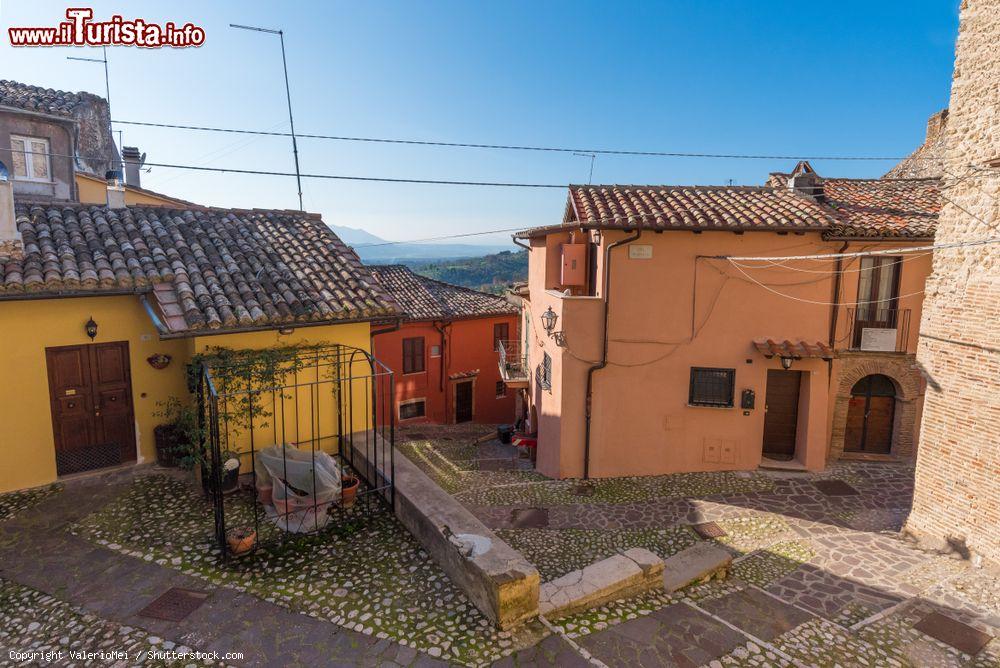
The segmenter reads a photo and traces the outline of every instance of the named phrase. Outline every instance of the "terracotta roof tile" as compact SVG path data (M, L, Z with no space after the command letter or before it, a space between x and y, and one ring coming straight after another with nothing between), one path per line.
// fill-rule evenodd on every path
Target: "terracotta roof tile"
M369 267L376 280L388 291L406 320L439 320L469 318L492 315L518 314L518 308L502 297L438 281L419 275L402 265L374 265Z
M822 179L822 191L825 204L834 210L838 223L832 226L827 236L836 237L905 237L926 238L933 237L942 203L939 179Z
M75 108L95 99L102 100L99 96L84 92L77 93L43 88L10 80L0 80L0 106L12 107L45 114L68 117L72 117Z
M69 293L150 292L171 333L315 322L378 318L396 313L391 299L352 252L316 215L287 211L132 206L120 209L69 202L16 201L17 224L24 244L24 259L0 257L0 297L59 296Z

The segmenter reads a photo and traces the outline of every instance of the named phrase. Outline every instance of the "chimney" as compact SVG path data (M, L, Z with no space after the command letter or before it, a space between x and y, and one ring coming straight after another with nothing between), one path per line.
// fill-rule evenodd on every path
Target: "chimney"
M125 208L126 204L125 199L125 186L122 180L121 172L117 170L110 170L106 172L107 186L107 207L110 209L118 209Z
M790 175L787 183L790 190L792 190L802 195L821 201L823 196L822 180L807 161L800 161L796 166Z
M20 234L17 228L13 192L13 185L6 166L0 161L0 259L9 258L23 258L23 245Z
M946 129L949 111L947 107L929 117L927 124L925 145L929 145L933 144L943 137L943 134Z
M140 154L138 147L128 146L122 147L122 157L124 164L124 169L125 181L127 185L136 188L140 188L141 169L145 162L146 154Z

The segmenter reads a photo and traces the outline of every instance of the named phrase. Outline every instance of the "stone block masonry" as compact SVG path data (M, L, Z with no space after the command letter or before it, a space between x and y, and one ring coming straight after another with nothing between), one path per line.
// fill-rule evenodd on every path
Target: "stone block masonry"
M933 271L927 283L918 356L928 380L918 454L913 509L907 523L907 531L966 556L978 554L1000 562L1000 330L1000 244L935 251ZM963 0L946 138L944 203L935 238L938 245L1000 236L1000 60L995 49L1000 40L1000 0Z

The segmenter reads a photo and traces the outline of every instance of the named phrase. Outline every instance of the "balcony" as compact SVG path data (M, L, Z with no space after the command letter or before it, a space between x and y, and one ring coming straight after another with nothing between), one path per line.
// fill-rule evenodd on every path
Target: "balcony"
M526 355L521 349L520 341L499 341L497 344L498 362L501 378L507 386L514 389L527 388L529 384L529 375Z
M874 304L857 308L846 308L847 314L848 337L847 341L849 350L906 353L909 337L910 309L875 308Z

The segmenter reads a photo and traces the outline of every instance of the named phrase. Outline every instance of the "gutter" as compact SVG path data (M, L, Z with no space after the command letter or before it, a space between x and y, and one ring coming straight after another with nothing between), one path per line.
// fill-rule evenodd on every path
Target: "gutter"
M391 326L381 329L370 330L370 352L374 358L374 337L378 335L398 331L401 326L401 318L396 318Z
M609 335L609 310L611 291L611 252L613 248L628 244L639 239L644 231L640 229L632 235L611 243L605 248L603 289L604 295L604 312L603 349L601 361L588 369L586 393L585 398L586 403L585 412L586 418L584 452L584 479L590 479L590 455L593 377L595 372L607 366Z

